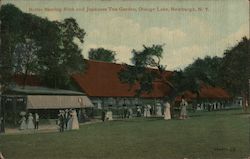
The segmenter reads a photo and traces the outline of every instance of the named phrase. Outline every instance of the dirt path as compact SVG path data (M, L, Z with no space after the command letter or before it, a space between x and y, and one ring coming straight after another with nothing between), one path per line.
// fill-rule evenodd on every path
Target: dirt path
M59 132L59 126L54 123L53 124L39 125L39 129L37 130L34 129L30 130L19 130L19 128L7 128L5 129L5 133L2 135L17 134L28 134L41 133L58 132ZM90 124L102 122L99 120L91 120L91 121L83 123L80 123L80 125L85 125Z

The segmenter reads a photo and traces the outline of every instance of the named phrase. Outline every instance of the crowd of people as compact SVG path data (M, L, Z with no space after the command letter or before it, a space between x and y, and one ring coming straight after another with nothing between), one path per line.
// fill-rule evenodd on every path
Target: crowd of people
M221 102L205 102L203 103L199 103L197 104L197 108L195 109L202 110L209 110L207 111L219 110L224 109L225 105L225 103Z
M62 132L66 130L72 130L79 129L79 123L77 113L75 109L66 109L64 110L59 110L58 118L57 123L59 127L59 131ZM20 113L21 117L19 130L33 129L38 130L39 126L39 117L38 113L33 114L31 113L30 112L27 116L25 112ZM164 99L162 105L159 103L157 103L154 112L155 115L161 117L163 116L165 120L170 120L171 118L171 107L170 103L168 99ZM148 104L143 107L137 106L136 107L135 111L136 111L135 115L138 117L150 117L154 114L153 113L152 105ZM182 119L187 119L187 107L188 103L183 98L180 104L180 111L179 118ZM112 110L106 111L103 108L101 115L101 119L102 121L109 120L113 120L112 114L113 116ZM134 114L133 109L128 107L124 107L124 113L122 117L125 118L132 118Z
M20 126L19 128L20 130L24 130L28 129L30 130L34 129L38 130L39 124L39 116L37 112L36 114L35 112L34 117L32 113L29 113L28 117L27 115L27 120L26 118L26 114L25 112L21 112L20 115L22 116L20 122L19 120Z
M171 109L170 100L167 98L163 100L163 104L157 103L155 107L155 110L153 110L153 108L150 104L146 104L144 107L136 106L136 110L135 108L136 114L135 112L136 117L151 117L154 113L154 116L162 117L163 116L165 120L170 120L172 117L171 113L172 113ZM179 119L187 119L188 117L187 112L187 108L188 104L186 100L183 97L180 103L180 104L180 106ZM109 120L113 120L112 115L112 110L106 111L104 109L102 110L101 119L102 121ZM123 112L122 118L132 118L134 114L132 108L124 107L123 106L124 111Z
M62 132L66 130L75 130L79 129L79 124L76 110L72 109L68 110L68 109L64 110L59 110L58 119L59 131Z

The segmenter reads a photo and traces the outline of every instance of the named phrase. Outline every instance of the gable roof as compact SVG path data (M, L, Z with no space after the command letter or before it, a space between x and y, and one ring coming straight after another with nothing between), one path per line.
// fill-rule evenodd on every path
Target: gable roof
M126 83L122 83L119 78L118 73L119 72L126 66L122 64L108 63L89 60L86 60L87 66L86 72L82 73L74 74L72 77L73 79L83 92L84 91L88 96L103 97L133 97L136 95L136 91L139 87L138 83L130 87L130 85ZM142 97L149 98L158 98L163 97L170 93L171 88L161 82L157 81L156 80L153 84L153 89L151 93L144 93L140 96ZM165 73L166 76L170 76L171 72L167 71Z

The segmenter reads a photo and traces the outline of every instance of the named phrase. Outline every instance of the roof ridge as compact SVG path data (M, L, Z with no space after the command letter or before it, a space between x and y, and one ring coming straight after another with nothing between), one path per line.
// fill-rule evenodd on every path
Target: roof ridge
M83 59L86 60L88 62L102 63L109 64L122 65L127 64L125 63L118 63L108 62L95 60L87 59Z
M124 63L116 63L110 62L100 61L87 59L83 59L86 60L88 62L101 63L108 64L112 65L110 64L122 66L124 65L133 66L135 66L130 64ZM157 70L159 69L155 68L145 67L148 69ZM165 70L163 71L168 72L173 72L175 71Z

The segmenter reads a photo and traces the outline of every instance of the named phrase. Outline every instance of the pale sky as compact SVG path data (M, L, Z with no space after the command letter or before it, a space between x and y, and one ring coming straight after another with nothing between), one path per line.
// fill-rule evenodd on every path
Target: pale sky
M207 55L214 56L222 56L225 49L233 46L244 36L249 37L249 0L153 0L62 0L3 0L2 4L10 3L14 4L24 12L28 12L42 17L46 17L51 20L61 20L65 18L72 17L76 19L78 23L87 33L84 44L78 44L82 49L83 57L88 58L87 54L90 48L95 48L102 47L113 50L117 52L117 63L126 63L130 64L131 52L132 49L141 50L143 44L149 46L153 44L165 44L162 63L167 66L167 70L181 69L193 62L193 60L199 57L202 58ZM87 8L96 8L98 11L87 12Z

